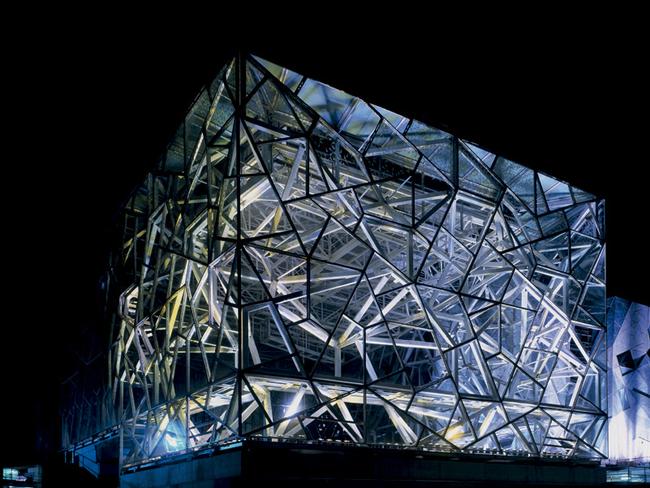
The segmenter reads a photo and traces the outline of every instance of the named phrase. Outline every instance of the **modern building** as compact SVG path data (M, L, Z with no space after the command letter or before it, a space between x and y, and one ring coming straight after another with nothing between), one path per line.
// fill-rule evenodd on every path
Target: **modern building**
M459 457L480 463L496 457L576 468L583 462L599 462L608 456L604 201L567 183L500 156L446 132L372 104L257 57L241 55L232 61L199 93L157 167L134 192L124 209L120 245L113 258L110 286L116 312L106 388L97 394L97 423L84 427L72 412L67 416L63 442L71 448L99 430L119 451L120 469L134 478L146 468L176 461L215 463L213 454L248 443L257 446L316 446L324 450L361 448L409 452L434 461ZM207 450L211 461L196 461Z
M625 480L639 478L640 481L650 482L650 307L616 297L608 299L607 321L609 378L609 463L622 469L612 469L607 475L613 480Z

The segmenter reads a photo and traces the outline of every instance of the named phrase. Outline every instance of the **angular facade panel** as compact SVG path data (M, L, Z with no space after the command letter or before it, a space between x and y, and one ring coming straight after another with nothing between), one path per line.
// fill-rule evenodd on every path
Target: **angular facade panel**
M117 332L112 351L113 393L122 423L125 464L247 436L401 446L445 451L488 452L594 458L606 456L607 428L604 238L604 202L592 195L443 132L257 58L251 57L232 61L196 99L157 169L135 192L124 210L122 248L114 263L120 297Z
M615 297L608 299L607 319L610 406L609 413L609 459L613 462L623 462L650 463L650 307Z

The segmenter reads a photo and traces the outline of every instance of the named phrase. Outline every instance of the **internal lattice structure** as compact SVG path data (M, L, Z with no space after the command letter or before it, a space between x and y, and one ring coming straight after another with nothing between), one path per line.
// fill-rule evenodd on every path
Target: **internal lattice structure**
M239 438L256 437L408 447L436 450L595 458L607 454L604 240L604 202L570 185L489 152L445 132L407 118L260 59L243 56L232 61L196 99L158 167L135 192L125 208L122 246L114 264L121 294L115 340L111 353L113 392L122 425L125 464Z

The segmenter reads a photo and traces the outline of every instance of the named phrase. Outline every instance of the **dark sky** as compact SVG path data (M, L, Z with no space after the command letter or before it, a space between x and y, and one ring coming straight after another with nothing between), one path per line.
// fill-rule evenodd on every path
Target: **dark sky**
M98 321L97 281L104 267L117 211L122 201L156 161L201 85L209 80L238 49L221 29L200 37L198 31L165 33L165 27L113 24L106 28L65 26L47 32L36 46L16 55L15 89L6 93L6 102L17 111L9 121L17 132L4 162L4 232L6 264L4 306L3 398L17 399L9 404L11 449L2 452L12 463L33 460L36 453L54 449L58 384L76 364L76 355L88 353L79 331L95 332ZM489 28L468 44L461 28L436 36L433 28L417 40L406 40L395 32L364 36L333 45L318 37L291 36L282 42L251 42L246 47L261 56L394 111L445 128L492 151L548 173L607 199L608 267L608 293L649 304L647 243L648 225L648 136L649 82L640 40L630 33L614 36L594 31L592 35L558 39L554 30L544 30L530 43L522 41L521 32L505 31L497 38Z

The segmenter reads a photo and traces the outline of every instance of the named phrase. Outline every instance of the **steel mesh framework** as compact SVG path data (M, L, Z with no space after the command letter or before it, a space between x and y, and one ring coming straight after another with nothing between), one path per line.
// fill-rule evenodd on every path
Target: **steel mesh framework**
M211 85L200 92L158 167L133 194L124 211L124 236L116 267L121 292L117 333L110 357L114 399L121 420L125 464L240 437L256 436L415 447L451 451L511 452L536 456L605 457L607 441L604 243L604 202L579 189L491 153L447 133L396 114L256 57L239 57L225 67Z

